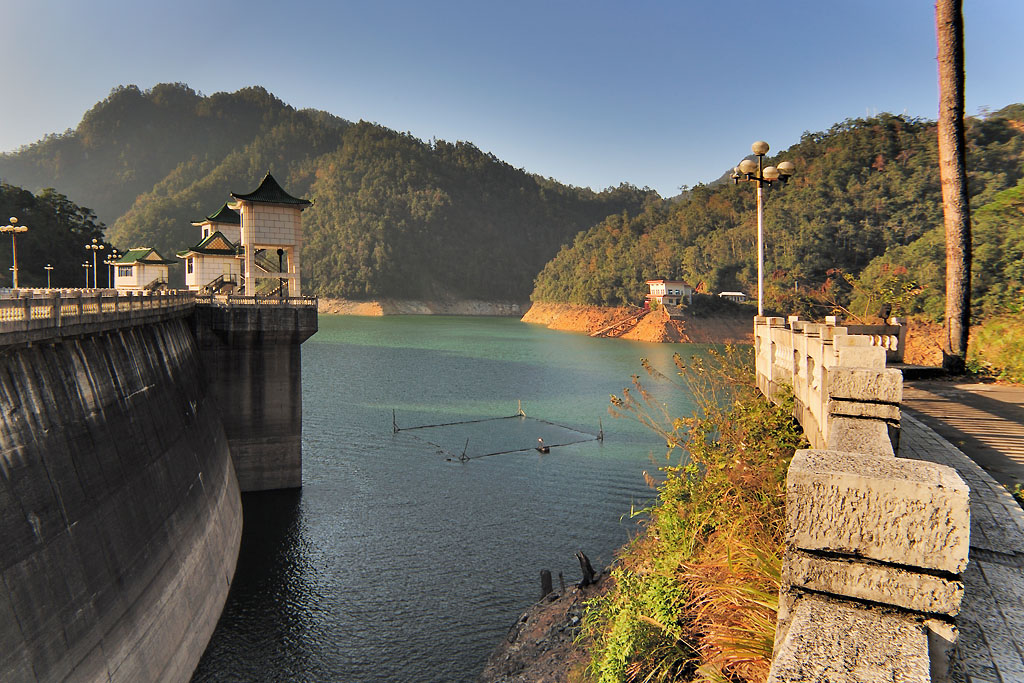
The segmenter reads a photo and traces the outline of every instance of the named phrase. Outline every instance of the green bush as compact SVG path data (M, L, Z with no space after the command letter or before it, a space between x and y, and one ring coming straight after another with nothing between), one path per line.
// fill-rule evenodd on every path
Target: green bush
M973 339L968 348L968 367L972 372L997 379L1020 383L1024 383L1024 312L991 318L973 329Z
M622 551L612 571L612 585L607 594L588 603L581 640L589 644L591 655L590 672L598 682L702 680L763 681L767 675L773 644L782 549L785 474L791 455L803 440L792 416L792 400L777 406L761 398L753 382L751 352L728 349L686 365L676 356L681 381L676 386L696 397L698 409L691 417L669 418L659 404L652 403L638 377L633 377L634 387L612 398L612 414L636 418L666 439L668 450L660 481L644 473L659 493L657 503L643 512L649 516L643 533ZM659 381L668 380L644 363L645 369Z

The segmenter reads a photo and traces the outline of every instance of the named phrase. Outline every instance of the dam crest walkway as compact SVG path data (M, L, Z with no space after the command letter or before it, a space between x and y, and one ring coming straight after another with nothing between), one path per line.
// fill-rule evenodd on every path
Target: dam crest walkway
M974 683L1019 683L1024 681L1024 513L1007 488L1024 481L1024 387L945 381L906 381L904 393L902 427L898 457L927 461L953 467L970 488L970 561L964 573L965 594L957 622L960 633L960 655L967 681Z

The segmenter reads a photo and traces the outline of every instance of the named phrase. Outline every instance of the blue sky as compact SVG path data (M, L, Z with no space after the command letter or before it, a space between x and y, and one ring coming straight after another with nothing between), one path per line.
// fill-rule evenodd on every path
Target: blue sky
M766 139L776 152L798 141L803 132L822 130L843 119L887 111L934 119L937 111L934 8L930 0L780 0L773 2L674 0L504 2L380 0L353 2L190 0L156 3L145 0L1 0L5 42L0 78L0 152L76 126L85 112L117 85L135 84L144 89L161 82L183 82L206 94L260 84L290 105L326 110L348 119L373 121L427 139L468 140L515 166L571 184L600 189L623 182L652 187L665 196L677 194L680 186L713 180L741 159L755 139ZM966 0L967 112L1024 101L1024 74L1017 45L1024 22L1023 0Z

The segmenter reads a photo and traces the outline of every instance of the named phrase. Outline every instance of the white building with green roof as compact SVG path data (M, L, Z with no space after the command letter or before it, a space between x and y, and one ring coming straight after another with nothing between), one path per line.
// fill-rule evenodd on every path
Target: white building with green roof
M186 286L189 290L211 292L232 292L240 288L242 279L241 218L239 214L225 204L216 212L199 221L193 221L192 225L201 228L202 239L197 245L176 253L178 258L184 260Z
M129 250L114 262L115 272L115 288L120 291L136 291L166 289L168 284L169 265L177 262L165 259L154 249L149 247L136 247Z

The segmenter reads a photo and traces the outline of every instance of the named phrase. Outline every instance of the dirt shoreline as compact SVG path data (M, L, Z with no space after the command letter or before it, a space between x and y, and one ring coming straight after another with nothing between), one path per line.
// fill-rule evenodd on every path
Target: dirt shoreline
M447 315L503 317L521 317L529 304L514 302L499 302L475 300L424 300L384 299L364 301L321 297L318 301L318 313L377 317L391 315Z
M575 641L580 632L585 603L604 592L609 587L608 574L605 572L599 575L596 583L583 588L571 585L566 591L553 593L530 607L509 630L504 639L495 647L478 679L478 683L576 683L586 680L585 673L590 658L586 647Z
M601 332L605 328L643 310L637 307L606 307L548 303L534 303L522 318L524 322L545 325L551 329L582 332L596 336L621 338L637 341L675 343L742 343L749 344L753 342L753 319L746 315L710 315L694 316L686 314L680 319L670 319L663 309L651 310L634 325L626 330L614 329Z
M364 301L321 297L318 302L318 312L324 314L379 317L393 315L442 315L467 316L516 317L527 323L542 324L552 329L593 334L597 336L658 343L752 343L752 320L746 316L724 315L686 316L680 319L670 319L663 309L652 310L635 321L620 328L604 331L600 330L642 312L639 307L607 307L566 304L501 302L474 300L415 300L383 299Z

